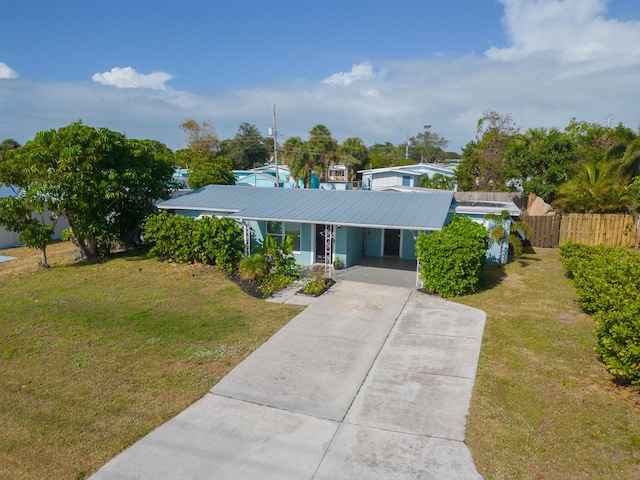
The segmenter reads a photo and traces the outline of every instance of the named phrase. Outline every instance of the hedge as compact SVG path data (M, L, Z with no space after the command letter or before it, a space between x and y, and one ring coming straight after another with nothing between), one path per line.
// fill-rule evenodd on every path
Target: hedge
M624 248L615 249L610 247L584 245L568 242L560 247L561 256L578 296L578 300L583 309L593 315L596 322L597 352L614 378L619 381L640 386L640 256Z
M420 277L424 282L425 289L446 298L475 292L484 266L488 244L488 232L484 226L466 217L455 216L450 224L446 225L442 230L427 234L422 232L418 237L416 243L416 255L420 264Z
M244 248L242 231L236 221L226 217L218 218L214 216L197 219L182 215L173 214L163 211L147 218L144 228L144 239L154 244L150 250L150 254L164 260L171 260L182 263L198 263L216 265L228 271L234 271L243 253Z

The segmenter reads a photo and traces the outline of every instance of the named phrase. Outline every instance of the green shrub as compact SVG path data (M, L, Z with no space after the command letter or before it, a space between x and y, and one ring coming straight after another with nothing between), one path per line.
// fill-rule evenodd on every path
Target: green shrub
M173 214L163 211L147 218L145 225L144 234L145 239L154 244L150 250L150 254L157 257L182 263L199 263L216 265L228 271L233 271L241 258L244 246L242 232L237 222L227 217L204 217L197 220L191 217Z
M583 262L588 260L595 255L604 255L614 250L612 247L605 247L602 245L592 246L574 242L570 240L560 246L559 249L562 263L567 271L569 278L573 278L574 271L579 268Z
M485 227L467 217L456 217L440 231L427 234L421 232L416 242L416 255L420 263L420 276L427 290L445 297L457 296L475 292L484 265L488 243L488 233Z
M635 385L640 385L640 305L627 305L619 310L598 312L595 316L597 327L595 331L598 341L597 352L614 378L618 381Z
M258 253L242 258L239 263L238 268L242 279L259 280L269 273L269 264L266 259L262 254Z
M295 280L295 277L288 275L280 273L270 273L265 275L259 283L259 288L262 293L264 297L268 297L292 284Z
M640 256L633 254L629 254L624 248L618 249L601 246L588 246L575 243L565 243L560 248L562 261L569 274L578 295L579 303L584 310L590 313L620 309L626 305L640 301L640 287L638 277L640 273Z
M282 243L278 244L274 237L270 235L266 235L263 242L262 253L270 264L272 271L297 278L299 275L293 252L293 240L290 235L286 235Z
M322 293L330 286L329 281L324 278L320 276L316 276L310 278L306 280L302 288L302 292L306 294L313 295L317 295Z
M593 314L597 324L595 332L598 340L597 351L609 371L617 380L640 385L640 256L623 248L616 249L609 247L597 246L593 247L569 242L560 247L563 263L567 269L577 293L580 305L588 312Z

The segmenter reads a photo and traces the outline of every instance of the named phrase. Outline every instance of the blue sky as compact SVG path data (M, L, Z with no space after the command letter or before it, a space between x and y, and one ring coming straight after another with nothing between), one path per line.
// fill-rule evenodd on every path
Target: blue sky
M0 139L13 138L24 144L40 130L62 127L81 118L88 125L109 127L135 138L154 138L174 149L184 146L184 135L178 125L187 118L211 121L221 138L232 138L241 122L254 123L265 135L271 123L271 107L276 106L280 142L292 135L305 137L317 122L327 125L337 140L358 135L368 144L388 141L400 143L427 124L450 141L450 149L458 151L475 136L475 124L486 108L509 113L520 127L564 127L574 117L594 123L621 122L637 131L640 120L640 3L636 0L404 0L278 1L150 1L0 0L4 20L0 35Z

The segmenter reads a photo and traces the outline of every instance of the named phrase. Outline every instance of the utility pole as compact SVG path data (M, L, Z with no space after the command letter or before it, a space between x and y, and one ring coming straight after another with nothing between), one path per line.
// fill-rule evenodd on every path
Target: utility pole
M409 156L409 131L407 131L406 149L405 150L405 160L408 160Z
M276 181L276 188L279 188L279 179L278 160L277 143L276 120L275 105L274 103L272 113L272 119L273 123L272 128L274 148L275 171Z

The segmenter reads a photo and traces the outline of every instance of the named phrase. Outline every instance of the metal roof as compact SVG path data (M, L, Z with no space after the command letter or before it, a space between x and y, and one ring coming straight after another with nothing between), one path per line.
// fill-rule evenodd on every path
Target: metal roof
M240 188L236 186L210 185L190 193L158 204L159 208L169 210L193 210L215 212L226 212L230 217L247 220L266 220L328 224L376 228L388 228L410 230L440 230L445 223L453 198L453 192L443 191L415 194L392 192L348 190L292 189L258 188Z
M432 163L420 163L416 164L370 169L359 170L358 173L373 174L390 173L399 173L411 175L423 175L428 171L437 172L448 175L452 175L454 173L453 169L449 168L445 165Z

